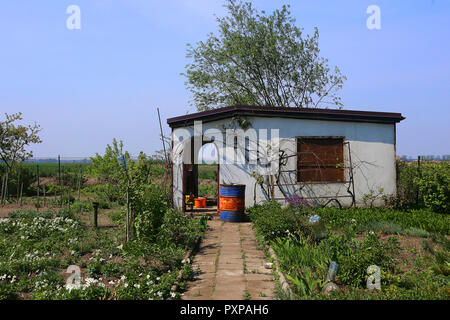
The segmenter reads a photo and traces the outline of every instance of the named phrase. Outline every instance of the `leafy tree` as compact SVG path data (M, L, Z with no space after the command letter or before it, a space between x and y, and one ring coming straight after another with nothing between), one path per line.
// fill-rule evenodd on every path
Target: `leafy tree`
M267 16L264 11L259 12L252 7L251 3L237 3L233 0L228 0L227 8L230 15L217 19L219 26L219 35L209 34L205 42L199 41L196 46L187 45L187 57L193 60L186 67L186 71L182 74L187 78L186 85L193 95L193 104L201 111L228 105L261 105L283 107L320 107L326 104L332 104L342 108L342 103L336 92L342 88L345 78L336 66L332 73L325 59L319 56L318 38L319 34L316 27L313 36L303 36L302 29L298 28L286 5Z
M39 125L36 124L27 126L19 125L15 125L15 122L22 120L22 114L21 112L9 115L5 113L6 118L5 121L0 121L0 158L6 165L11 170L14 164L32 157L32 151L27 151L25 148L31 144L40 143L42 142L38 135L41 130Z
M155 234L157 230L162 223L164 214L168 208L167 201L164 187L155 182L155 167L159 164L142 152L141 152L136 160L131 159L130 155L127 151L123 151L123 142L113 139L112 145L107 145L103 156L97 153L96 156L91 158L92 164L89 168L89 173L106 182L105 187L103 191L110 201L117 201L123 204L128 193L129 201L130 216L127 224L127 228L132 234L136 233L138 237L148 237Z

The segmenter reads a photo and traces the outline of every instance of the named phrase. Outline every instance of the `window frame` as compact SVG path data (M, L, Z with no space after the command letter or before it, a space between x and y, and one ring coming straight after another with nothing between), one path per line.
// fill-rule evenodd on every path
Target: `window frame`
M335 183L339 184L346 183L347 171L345 166L346 158L346 154L344 148L346 141L344 136L296 136L295 139L296 160L295 165L295 176L296 184L331 184ZM301 181L300 174L300 152L299 147L300 143L299 143L302 139L309 140L331 140L329 139L336 140L341 140L342 150L342 162L343 160L342 177L343 177L342 181L334 180L328 181L330 180L317 180Z

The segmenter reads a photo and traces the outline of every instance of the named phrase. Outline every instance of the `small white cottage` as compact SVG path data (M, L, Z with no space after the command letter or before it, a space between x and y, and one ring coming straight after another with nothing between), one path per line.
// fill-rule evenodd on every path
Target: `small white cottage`
M172 129L172 196L175 207L185 211L185 195L193 194L198 197L198 154L203 145L207 143L213 143L217 150L218 184L245 184L245 207L273 199L284 202L286 198L295 195L312 204L320 205L331 204L346 206L363 205L369 197L377 205L383 204L383 197L396 193L396 124L405 118L399 113L320 109L309 109L251 106L232 106L171 118L166 121Z

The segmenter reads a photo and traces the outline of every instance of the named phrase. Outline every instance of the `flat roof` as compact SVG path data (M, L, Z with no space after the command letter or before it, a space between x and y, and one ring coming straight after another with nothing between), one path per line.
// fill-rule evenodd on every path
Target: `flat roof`
M406 118L399 113L349 110L329 109L306 108L284 107L248 106L236 105L209 110L167 119L167 123L171 128L187 126L193 125L194 121L200 121L207 122L240 116L275 117L320 120L345 121L365 122L388 123L397 123Z

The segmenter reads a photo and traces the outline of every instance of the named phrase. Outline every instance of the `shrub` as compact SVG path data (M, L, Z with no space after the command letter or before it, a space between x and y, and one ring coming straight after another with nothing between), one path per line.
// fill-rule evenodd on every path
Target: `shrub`
M272 201L262 205L256 205L250 209L250 218L254 223L254 227L259 234L263 236L266 241L270 241L275 239L281 236L286 235L286 231L294 229L292 219L290 219L286 211L282 209L280 203Z
M422 168L419 176L414 178L414 182L418 185L419 190L423 198L424 205L434 211L444 213L449 213L450 191L450 166L448 162L440 162L438 163L432 163L428 164Z
M408 163L401 160L402 159L397 159L396 163L397 169L397 197L395 200L395 206L399 208L406 208L414 204L417 204L418 198L417 200L418 191L418 187L414 180L418 173L417 163Z
M178 210L172 209L168 209L165 214L158 237L160 242L164 244L170 243L174 243L183 248L187 248L192 246L196 237L201 234L206 227L207 223L205 216L199 219L191 219Z
M138 239L153 237L157 232L163 222L164 216L168 209L168 205L165 200L162 190L159 186L150 185L143 191L144 195L138 195L132 202L133 206L132 211L135 215L135 228Z
M397 197L391 200L391 204L396 208L425 207L437 212L448 213L449 209L450 191L450 165L448 161L434 162L421 162L420 167L417 162L411 163L407 163L397 159Z
M77 213L84 212L91 212L93 211L93 207L92 202L86 201L82 201L76 200L78 201L74 201L71 205L71 209L75 212L79 212Z
M330 250L335 251L341 251L346 252L337 254L337 262L339 265L339 269L337 275L337 281L342 284L349 285L355 287L364 287L367 276L366 272L368 267L371 265L377 265L384 271L392 271L394 268L394 262L392 255L395 251L396 247L395 243L382 243L375 234L370 234L361 241L363 242L355 241L351 242L350 249L347 242L344 250L339 246L330 245Z

